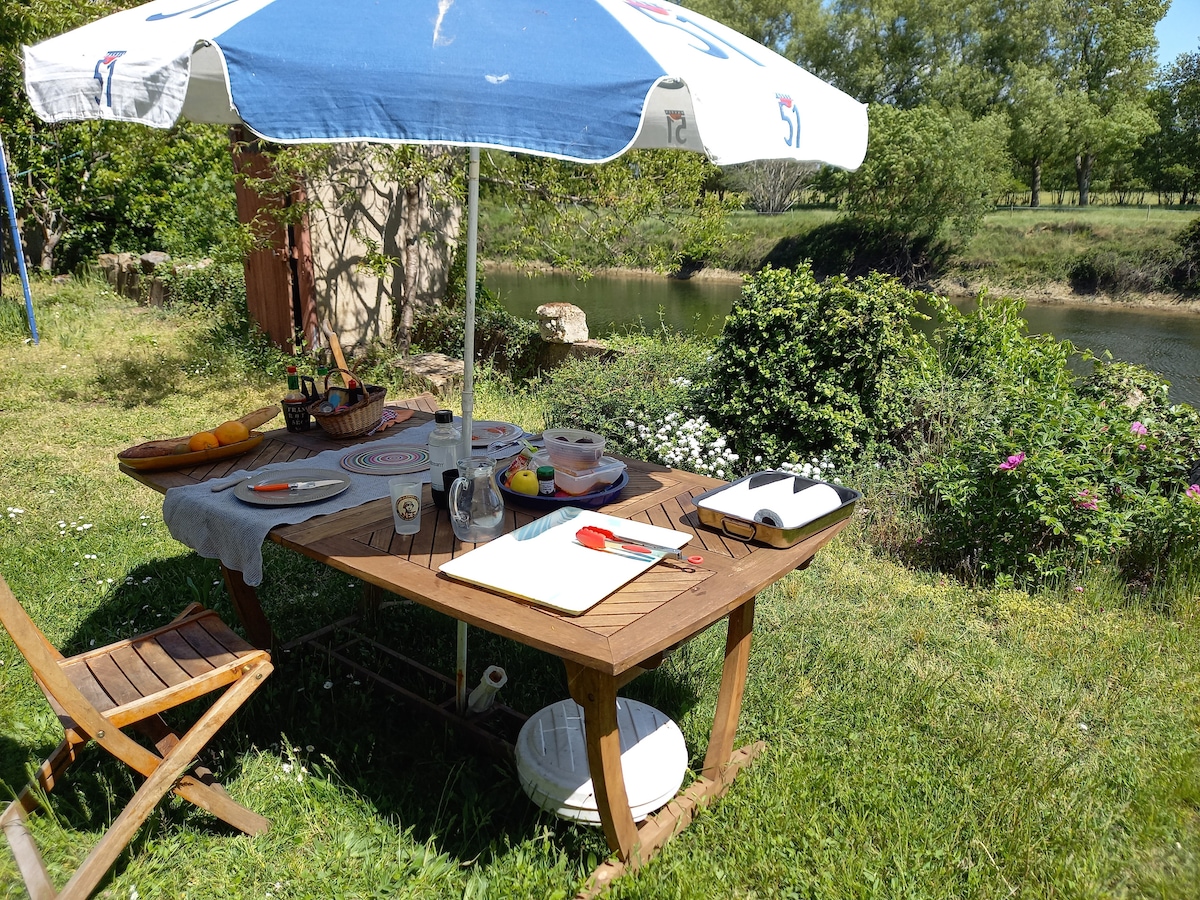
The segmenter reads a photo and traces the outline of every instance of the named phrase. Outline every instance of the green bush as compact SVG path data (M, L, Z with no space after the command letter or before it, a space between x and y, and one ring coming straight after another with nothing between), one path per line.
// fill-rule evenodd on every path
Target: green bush
M928 511L928 551L935 563L972 579L1012 578L1031 585L1048 580L1077 578L1090 564L1113 564L1128 583L1150 586L1179 565L1189 565L1200 537L1200 498L1189 491L1188 474L1200 449L1200 416L1188 406L1170 406L1166 384L1142 368L1092 359L1096 372L1082 381L1073 376L1068 363L1076 353L1070 343L1026 335L1018 301L982 302L974 313L965 316L944 302L938 311L942 322L934 337L944 390L926 427L928 441L917 467L917 499Z
M1071 264L1068 277L1073 289L1081 293L1095 293L1101 290L1114 293L1129 292L1149 292L1169 287L1172 270L1177 263L1176 255L1153 250L1129 250L1108 248L1087 251L1076 258Z
M246 289L243 264L238 263L216 263L203 266L182 268L166 278L170 305L215 310L236 306L246 307Z
M531 321L514 316L505 309L496 297L480 285L477 293L475 331L475 355L477 360L490 361L498 369L516 378L531 377L536 371L540 340L538 325ZM438 352L458 358L463 355L465 334L465 304L461 297L451 297L441 303L420 308L415 311L412 338L412 352Z
M750 278L730 314L716 346L703 396L710 419L731 439L734 450L745 460L759 455L774 462L832 454L835 460L885 453L910 420L909 399L925 368L922 337L913 330L917 294L902 287L896 279L878 274L852 280L838 276L819 283L807 263L794 271L768 268Z
M1175 238L1175 243L1180 247L1180 255L1172 272L1172 281L1175 287L1189 291L1200 291L1200 216L1186 226Z
M635 454L648 445L633 424L663 423L670 414L687 415L694 409L693 390L704 369L711 346L707 341L664 332L656 336L637 336L613 341L616 349L611 356L573 359L549 374L541 391L547 427L577 427L605 435L611 449L624 454Z
M249 315L243 265L239 263L213 263L202 267L181 269L167 277L168 305L172 310L197 320L201 326L190 336L191 352L200 363L197 371L232 373L245 368L255 369L281 379L284 373L285 354L275 347Z

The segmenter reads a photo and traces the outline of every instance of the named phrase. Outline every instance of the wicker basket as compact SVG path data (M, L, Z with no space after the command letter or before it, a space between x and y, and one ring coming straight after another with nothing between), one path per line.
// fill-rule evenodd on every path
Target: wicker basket
M330 394L329 378L335 371L345 373L347 384L350 377L358 380L354 373L346 369L335 369L326 375L323 396L309 405L308 410L324 431L333 437L346 438L362 436L379 424L382 418L386 393L386 387L361 384L365 397L352 406L344 407L334 412L320 412L321 406L329 400ZM345 392L346 388L336 388L337 391Z

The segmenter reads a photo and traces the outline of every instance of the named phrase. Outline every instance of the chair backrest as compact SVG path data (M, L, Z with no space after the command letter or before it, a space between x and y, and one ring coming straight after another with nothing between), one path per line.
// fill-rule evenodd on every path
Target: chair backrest
M93 735L104 732L106 728L111 729L109 721L69 680L58 664L63 657L48 641L17 599L4 579L0 575L0 620L30 667L45 693L53 698L73 720Z

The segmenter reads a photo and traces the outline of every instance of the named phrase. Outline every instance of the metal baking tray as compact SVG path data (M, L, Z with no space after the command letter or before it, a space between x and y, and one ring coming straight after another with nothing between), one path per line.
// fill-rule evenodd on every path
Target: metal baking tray
M723 486L709 490L693 498L701 523L718 530L727 536L745 542L756 541L778 548L790 547L811 535L851 516L857 501L863 496L858 490L777 470L754 473ZM745 516L701 506L702 501L719 502L719 495L748 482L747 488L752 489L777 483L785 479L793 479L793 494L815 485L826 485L836 491L842 502L840 506L813 519L787 527L767 516Z

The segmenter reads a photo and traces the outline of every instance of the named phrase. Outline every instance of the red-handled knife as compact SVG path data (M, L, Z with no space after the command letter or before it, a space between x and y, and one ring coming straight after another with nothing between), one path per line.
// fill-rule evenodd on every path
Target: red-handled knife
M251 485L250 489L254 491L263 492L289 490L304 490L343 484L341 479L326 479L324 480L266 484L260 485Z

